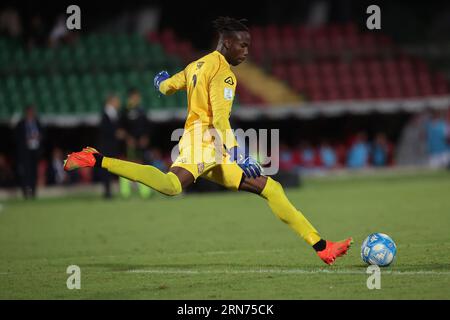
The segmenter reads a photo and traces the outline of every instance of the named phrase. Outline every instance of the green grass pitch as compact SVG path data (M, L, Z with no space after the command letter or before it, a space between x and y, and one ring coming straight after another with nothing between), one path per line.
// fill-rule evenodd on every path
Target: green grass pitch
M264 200L255 195L244 193L223 193L192 195L169 198L159 195L147 201L139 199L104 201L95 196L74 196L69 198L3 202L0 214L0 299L450 299L450 172L366 177L308 179L301 189L287 189L288 196L326 238L337 240L353 235L355 242L349 254L330 267L323 264L310 247L289 228L273 215ZM399 247L396 263L381 270L381 290L369 290L366 285L368 275L360 257L360 246L364 238L372 232L383 232L393 237ZM68 265L78 265L81 269L81 290L69 290L66 286Z

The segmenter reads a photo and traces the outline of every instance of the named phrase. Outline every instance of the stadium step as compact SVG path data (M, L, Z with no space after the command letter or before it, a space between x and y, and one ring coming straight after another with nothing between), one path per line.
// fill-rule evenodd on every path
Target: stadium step
M275 105L280 105L290 103L300 103L302 100L300 96L285 84L274 77L264 72L260 67L249 61L248 61L234 68L233 69L239 82L241 83L246 87L248 91L262 98L267 103Z

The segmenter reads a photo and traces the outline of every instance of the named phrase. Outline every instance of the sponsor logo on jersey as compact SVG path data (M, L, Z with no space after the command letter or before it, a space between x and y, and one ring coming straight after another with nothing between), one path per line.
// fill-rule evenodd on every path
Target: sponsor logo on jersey
M234 81L232 77L230 76L228 77L223 81L226 83L230 85L234 85Z
M201 61L197 63L197 70L201 68L203 66L204 62L202 61Z
M204 168L205 166L203 162L202 163L198 163L198 173L201 174L204 170Z

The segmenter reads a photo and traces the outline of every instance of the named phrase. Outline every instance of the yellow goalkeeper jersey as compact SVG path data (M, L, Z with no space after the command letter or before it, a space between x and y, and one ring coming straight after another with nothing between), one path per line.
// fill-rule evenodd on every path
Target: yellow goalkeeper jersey
M187 100L188 104L187 117L185 125L185 135L193 130L195 126L201 125L202 133L206 130L211 128L215 128L223 143L228 149L238 144L231 130L229 119L236 88L236 78L224 56L219 51L215 51L191 63L182 71L174 75L160 84L160 91L165 95L169 95L174 93L179 90L187 90Z

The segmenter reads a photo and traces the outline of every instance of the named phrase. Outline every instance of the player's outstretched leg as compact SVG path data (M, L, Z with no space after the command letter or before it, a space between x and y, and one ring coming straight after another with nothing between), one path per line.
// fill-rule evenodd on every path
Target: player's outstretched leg
M281 184L269 177L261 176L255 179L244 177L239 189L255 193L267 200L269 206L277 217L287 224L310 245L315 249L319 257L326 263L330 265L334 263L337 258L345 255L353 242L351 238L338 242L332 242L321 238L318 232L304 216L302 213L293 206L286 196Z
M181 193L182 189L182 184L177 174L172 172L164 173L155 167L147 165L142 165L135 163L107 157L99 153L96 149L90 147L86 147L82 151L69 154L64 164L64 170L68 171L84 167L100 167L106 169L110 172L125 178L142 183L164 194L172 196Z

